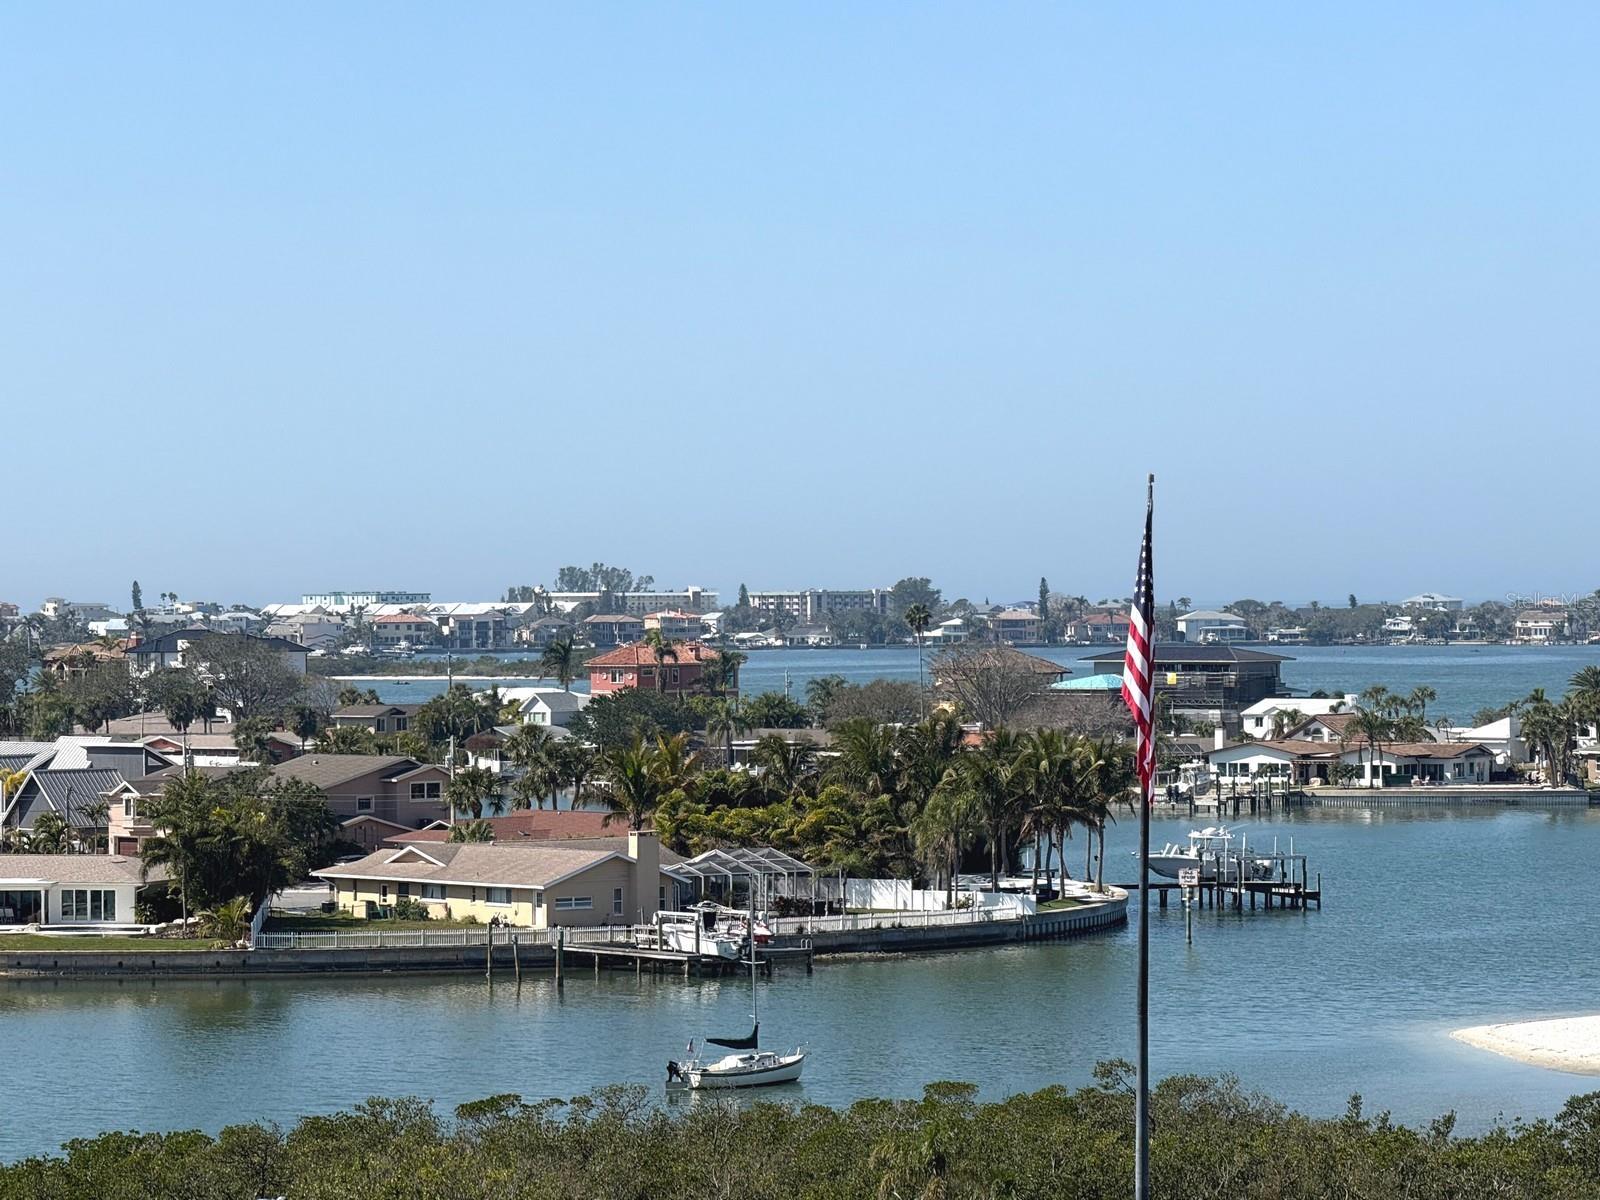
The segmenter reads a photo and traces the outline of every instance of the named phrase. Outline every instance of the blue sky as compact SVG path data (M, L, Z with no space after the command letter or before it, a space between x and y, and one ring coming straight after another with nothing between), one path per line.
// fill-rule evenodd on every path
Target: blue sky
M442 596L486 595L598 557L679 585L866 586L926 572L952 596L1027 596L1039 579L1094 597L1130 588L1145 470L1158 473L1158 592L1209 598L1397 598L1426 587L1472 596L1593 589L1591 461L1597 416L1597 9L1576 5L1304 5L144 6L12 5L0 10L0 392L6 451L0 599L123 598L133 576L155 592L259 602L337 586L418 587Z

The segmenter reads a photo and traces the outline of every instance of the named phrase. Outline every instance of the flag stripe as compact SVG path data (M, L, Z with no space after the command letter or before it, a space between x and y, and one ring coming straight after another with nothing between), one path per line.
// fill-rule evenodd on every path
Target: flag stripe
M1152 526L1153 511L1148 507L1130 615L1122 684L1122 695L1134 722L1136 734L1135 763L1146 801L1150 801L1155 769L1155 738L1151 724L1154 696L1154 657L1152 639L1154 624Z

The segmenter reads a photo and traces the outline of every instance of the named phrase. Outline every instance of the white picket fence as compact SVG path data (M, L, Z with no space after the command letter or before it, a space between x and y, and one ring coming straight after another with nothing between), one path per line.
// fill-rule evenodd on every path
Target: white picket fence
M1023 915L1020 910L1011 906L997 905L951 909L939 911L930 909L846 914L811 917L785 918L772 922L774 932L782 935L827 932L841 932L879 928L925 928L953 926L1018 919Z

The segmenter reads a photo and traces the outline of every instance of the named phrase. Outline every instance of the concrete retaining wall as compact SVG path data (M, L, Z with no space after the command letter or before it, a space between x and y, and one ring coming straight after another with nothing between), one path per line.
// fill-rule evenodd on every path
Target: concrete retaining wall
M1489 784L1464 787L1389 788L1304 789L1293 803L1310 807L1348 808L1432 806L1471 806L1586 807L1600 802L1600 794L1572 788L1550 789L1531 787L1499 787Z
M303 950L133 951L0 951L0 976L48 978L174 978L265 977L317 974L461 974L484 973L486 946ZM815 954L908 953L1081 936L1125 925L1127 893L1114 888L1106 901L1014 919L931 927L897 926L887 917L882 927L818 933L810 935ZM517 956L523 969L548 970L554 967L554 949L547 945L518 945ZM509 974L513 968L513 948L498 942L493 948L495 974Z

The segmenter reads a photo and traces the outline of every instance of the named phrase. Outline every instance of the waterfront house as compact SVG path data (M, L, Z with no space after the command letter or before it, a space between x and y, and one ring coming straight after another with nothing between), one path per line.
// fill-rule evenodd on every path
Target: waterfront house
M1243 618L1231 612L1211 610L1194 610L1177 618L1176 623L1180 641L1201 644L1238 642L1249 640L1250 632Z
M135 901L140 891L149 885L163 886L164 873L160 868L152 869L148 883L142 879L139 859L124 855L72 854L0 854L0 928L38 925L84 927L126 925L135 923Z
M342 620L319 608L311 611L298 613L275 620L268 624L263 631L267 636L281 638L305 647L309 651L316 650L331 651L337 648L346 628Z
M704 693L707 689L704 673L706 666L720 658L717 650L697 641L672 643L671 651L658 666L653 648L641 641L619 647L590 659L586 665L589 674L591 695L598 696L632 688L658 690L676 695Z
M52 769L46 765L31 769L0 805L0 827L33 831L38 818L47 812L60 817L69 829L72 840L80 849L94 849L107 828L111 792L125 781L115 768L78 768Z
M444 767L397 755L342 755L313 753L273 766L273 778L299 780L321 789L332 812L343 820L369 814L395 824L418 828L433 820L450 815L444 789L450 776Z
M1382 626L1382 633L1385 638L1393 642L1406 641L1414 637L1417 631L1416 623L1410 616L1402 614L1396 614L1385 619Z
M584 636L593 647L604 649L634 642L643 638L645 627L643 618L629 614L594 614L583 621Z
M1345 710L1323 712L1311 715L1291 728L1283 731L1280 736L1285 739L1324 742L1338 742L1348 740L1351 735L1351 728L1358 713L1352 703ZM1273 735L1270 728L1259 736L1270 739Z
M1402 603L1402 607L1413 610L1446 612L1453 613L1462 611L1464 604L1463 598L1430 592L1424 592L1406 599Z
M372 646L378 649L392 649L399 646L416 647L430 647L436 644L440 635L439 624L427 616L413 613L395 613L382 615L373 619L370 624Z
M1211 770L1221 786L1264 778L1303 787L1338 783L1341 774L1352 774L1351 786L1410 786L1416 784L1482 784L1490 782L1494 761L1493 751L1478 743L1388 743L1369 747L1365 742L1337 742L1285 739L1254 741L1213 749L1206 757Z
M938 623L924 633L924 643L931 646L940 646L961 644L968 640L969 632L967 622L960 617L954 617Z
M1038 614L1028 609L1015 608L993 613L989 618L989 626L996 640L1011 645L1038 644L1042 639L1042 627Z
M335 727L354 727L367 729L375 734L390 734L408 731L411 719L421 706L416 704L380 704L347 705L337 710L330 716L330 724Z
M1513 641L1525 644L1547 644L1565 640L1569 635L1569 616L1564 610L1549 608L1535 608L1517 613L1513 627Z
M835 645L835 638L827 627L819 625L801 625L792 627L782 634L784 645L790 647L801 647L808 648L829 647ZM926 637L925 641L932 640Z
M1173 642L1154 645L1154 681L1158 696L1162 697L1170 712L1237 729L1240 712L1259 701L1287 694L1281 680L1281 664L1290 657L1227 643L1197 644ZM1100 674L1121 671L1123 650L1107 650L1085 657Z
M490 920L533 929L647 922L674 894L675 877L662 870L656 834L649 831L632 831L598 848L537 841L469 843L421 842L380 849L358 861L312 872L331 883L338 908L361 915L390 908L402 897L422 904L440 918Z
M458 650L489 650L502 649L508 645L513 627L513 615L520 606L475 602L463 602L428 606L426 612L438 623L440 643L447 648Z
M541 649L562 638L571 636L575 628L570 621L557 616L549 615L526 621L518 627L513 636L517 643Z
M140 642L128 651L135 672L141 676L157 669L187 666L203 671L207 664L193 653L196 642L206 638L247 638L278 653L286 665L300 673L305 673L308 649L304 646L280 637L264 637L243 633L221 633L205 628L192 627L175 631Z
M1266 640L1270 643L1292 645L1306 644L1309 639L1309 629L1304 626L1281 626L1268 629Z
M1077 644L1125 644L1129 630L1128 614L1124 611L1117 613L1091 610L1069 621L1064 628L1065 640Z
M1240 731L1254 738L1269 738L1276 735L1300 737L1280 728L1283 714L1300 713L1302 719L1355 709L1357 696L1348 695L1337 697L1269 697L1247 707L1240 712Z
M574 692L560 688L534 686L502 688L499 693L502 703L513 703L517 705L519 721L523 724L532 724L553 729L567 727L574 716L586 706L591 698L588 693Z
M529 809L484 819L496 841L558 841L619 835L625 832L625 820L608 811ZM397 832L386 838L385 845L401 846L413 843L448 842L451 824L441 819L420 829ZM670 852L662 850L663 862Z
M643 616L643 625L646 632L654 630L659 632L668 641L697 640L702 634L702 622L698 614L680 610L664 610Z

